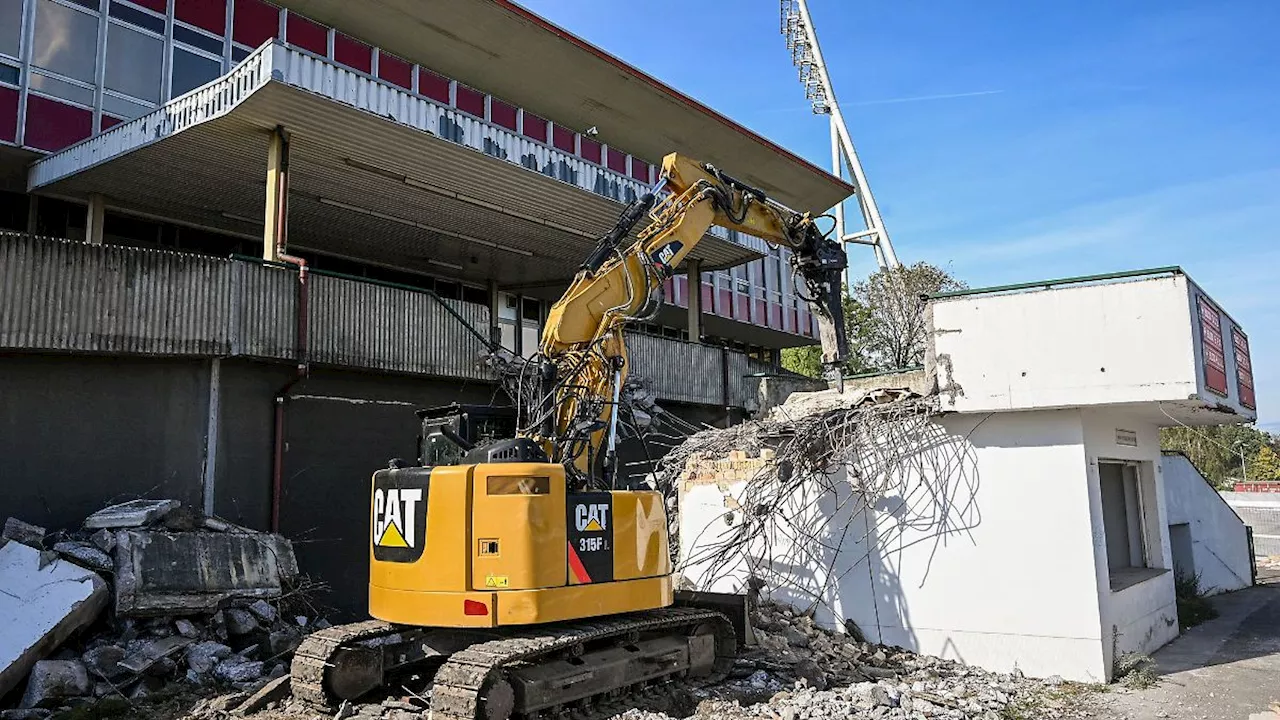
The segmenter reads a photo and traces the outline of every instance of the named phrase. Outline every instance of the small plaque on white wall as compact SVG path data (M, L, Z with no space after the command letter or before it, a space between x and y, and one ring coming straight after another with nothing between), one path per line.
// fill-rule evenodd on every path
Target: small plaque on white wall
M1136 431L1121 429L1116 429L1115 434L1115 443L1120 446L1138 447L1138 440Z

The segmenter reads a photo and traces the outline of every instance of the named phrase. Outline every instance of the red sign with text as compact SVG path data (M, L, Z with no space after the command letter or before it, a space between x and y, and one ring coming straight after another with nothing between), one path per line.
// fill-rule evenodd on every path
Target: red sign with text
M1202 349L1204 363L1206 387L1211 391L1224 397L1228 396L1228 389L1220 311L1201 294L1198 298L1198 303L1201 325Z
M1256 410L1256 404L1251 366L1251 362L1247 337L1237 328L1233 328L1232 331L1237 370L1238 393L1241 405L1252 410Z

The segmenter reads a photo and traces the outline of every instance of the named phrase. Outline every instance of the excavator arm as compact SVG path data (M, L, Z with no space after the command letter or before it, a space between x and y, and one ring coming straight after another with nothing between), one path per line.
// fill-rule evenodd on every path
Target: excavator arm
M713 225L737 230L793 250L792 267L819 319L824 365L829 373L837 373L847 354L843 312L841 277L847 262L842 248L819 231L813 219L770 200L763 192L712 167L674 153L665 157L657 192L670 191L661 199L649 192L628 207L612 230L602 237L562 297L551 308L539 348L547 364L545 402L540 424L523 431L540 442L554 460L572 465L588 475L607 438L604 458L606 475L611 474L617 415L614 411L628 367L623 330L627 323L651 318L661 306L663 284ZM631 231L647 216L651 221L629 242Z

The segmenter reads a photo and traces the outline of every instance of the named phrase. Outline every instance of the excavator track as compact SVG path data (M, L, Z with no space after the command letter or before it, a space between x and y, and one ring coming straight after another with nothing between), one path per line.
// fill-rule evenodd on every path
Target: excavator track
M709 610L676 607L586 621L486 631L474 635L475 642L452 652L435 673L431 701L432 720L493 720L553 718L572 713L575 718L598 716L627 708L630 703L652 700L666 681L690 674L693 663L691 646L699 645L715 655L708 666L698 668L701 681L710 682L723 678L731 668L737 644L732 627L723 614ZM309 637L297 651L291 674L295 697L315 706L329 707L337 702L329 677L342 662L338 653L382 637L422 631L373 621L327 629ZM617 660L629 653L642 659Z

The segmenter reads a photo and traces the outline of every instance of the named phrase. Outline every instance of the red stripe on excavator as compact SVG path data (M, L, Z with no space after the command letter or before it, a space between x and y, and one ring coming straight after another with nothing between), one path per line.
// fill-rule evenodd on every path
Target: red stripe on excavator
M569 566L578 584L585 584L593 582L590 576L578 555L574 547L572 542L568 542L568 558Z

